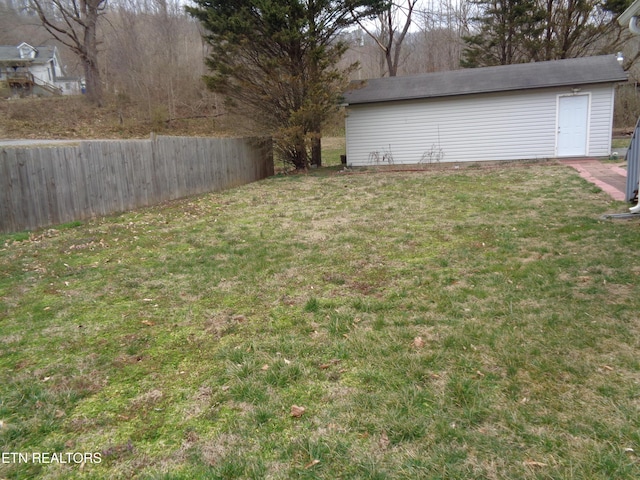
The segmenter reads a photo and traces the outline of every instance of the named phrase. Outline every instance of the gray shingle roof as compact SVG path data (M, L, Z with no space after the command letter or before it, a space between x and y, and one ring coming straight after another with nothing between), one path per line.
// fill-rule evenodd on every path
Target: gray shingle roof
M13 61L20 63L42 64L47 62L54 56L55 48L54 46L41 46L33 47L37 50L35 58L21 59L19 50L17 46L12 46L0 45L0 62L7 63Z
M344 103L349 105L404 100L530 89L561 86L568 86L601 83L610 83L626 81L627 75L617 61L615 55L606 55L560 60L458 70L400 77L388 77L352 82L350 90L344 93Z

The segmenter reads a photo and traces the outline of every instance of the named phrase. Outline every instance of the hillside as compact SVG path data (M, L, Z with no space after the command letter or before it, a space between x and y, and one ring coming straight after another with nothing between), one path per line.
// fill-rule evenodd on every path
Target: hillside
M87 138L135 138L146 137L152 132L174 135L201 135L224 134L229 132L223 123L212 115L207 117L205 112L196 114L188 113L171 120L165 107L157 107L150 110L129 102L113 99L107 102L105 107L97 108L87 103L83 97L57 97L55 98L32 98L5 100L0 100L0 138L66 139Z

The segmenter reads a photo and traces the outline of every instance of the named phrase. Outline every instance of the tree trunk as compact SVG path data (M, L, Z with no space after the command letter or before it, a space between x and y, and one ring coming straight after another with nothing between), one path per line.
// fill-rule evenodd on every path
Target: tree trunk
M302 144L297 145L292 162L297 170L307 170L309 165L307 152L306 147L303 140Z
M87 98L98 106L102 106L103 93L97 61L98 56L97 39L97 25L99 17L104 9L107 0L29 0L29 4L36 12L44 28L57 40L72 50L78 57L83 67L85 77Z
M317 167L322 167L321 142L321 133L318 131L312 133L311 144L311 164Z
M102 106L103 98L103 93L99 69L97 62L98 53L97 46L97 25L99 12L98 10L99 2L92 3L87 1L86 20L83 38L83 44L85 51L83 58L83 64L86 82L87 94L90 101L100 107Z
M99 107L102 107L103 101L103 91L99 71L96 64L89 59L83 58L83 67L86 85L86 94L89 101Z

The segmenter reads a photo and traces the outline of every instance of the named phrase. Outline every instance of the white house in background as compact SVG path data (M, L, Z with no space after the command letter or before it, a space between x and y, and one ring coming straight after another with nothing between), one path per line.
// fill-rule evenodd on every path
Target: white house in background
M56 46L42 46L34 47L24 42L17 46L0 46L0 82L6 82L14 95L22 96L34 94L39 95L46 95L77 94L81 93L80 78L67 77L64 72Z
M381 78L355 83L344 95L346 110L346 142L347 164L352 166L531 159L563 157L606 156L610 155L615 85L628 79L614 55L591 57L440 72L414 76Z

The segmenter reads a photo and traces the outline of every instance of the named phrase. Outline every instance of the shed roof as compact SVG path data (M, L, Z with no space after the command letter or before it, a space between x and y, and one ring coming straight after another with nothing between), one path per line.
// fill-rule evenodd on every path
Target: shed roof
M344 94L344 103L348 105L451 96L542 88L548 87L620 82L627 80L627 75L617 61L615 55L598 56L539 62L457 70L402 77L388 77L352 82L351 89Z

